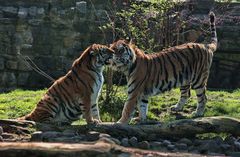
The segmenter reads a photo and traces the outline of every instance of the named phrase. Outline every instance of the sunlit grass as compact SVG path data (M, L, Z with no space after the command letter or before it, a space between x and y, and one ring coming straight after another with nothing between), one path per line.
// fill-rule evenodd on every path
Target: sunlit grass
M27 90L16 90L11 92L7 93L0 94L0 119L11 118L16 118L25 115L30 112L36 105L46 91L46 90L31 91ZM240 89L233 91L207 91L208 103L207 101L205 116L228 116L238 118L240 118ZM176 116L170 112L170 107L176 104L180 96L179 88L171 91L149 98L149 107L148 118L163 121L171 121L177 118ZM112 100L107 104L104 103L105 90L103 90L102 95L99 100L100 108L100 112L102 121L116 121L120 118L123 106L127 98L126 87L119 87L116 95L112 97ZM188 102L184 107L182 114L187 118L191 118L191 112L195 110L197 102L196 95L194 91L190 91L192 95ZM76 124L84 124L84 121L80 120L74 123Z

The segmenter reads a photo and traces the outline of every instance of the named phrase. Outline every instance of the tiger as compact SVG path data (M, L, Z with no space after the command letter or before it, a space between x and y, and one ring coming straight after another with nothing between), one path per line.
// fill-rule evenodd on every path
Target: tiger
M184 105L190 97L190 89L194 89L196 93L198 102L196 110L192 113L194 117L198 117L203 116L207 100L206 93L206 87L212 61L213 55L217 48L217 36L215 24L215 14L211 11L209 15L211 34L211 41L205 44L197 43L187 43L177 46L165 49L158 53L146 54L133 43L123 39L119 39L118 41L112 43L110 47L114 52L112 63L110 66L115 70L123 72L127 78L128 96L123 108L121 117L118 121L118 123L129 123L134 113L136 106L140 115L135 119L145 124L148 110L148 97L159 94L177 87L180 87L181 96L176 105L171 107L171 111L181 111Z
M33 111L25 116L18 118L18 120L27 120L44 123L66 124L70 124L74 121L77 120L83 116L86 120L87 124L97 123L101 123L98 104L97 103L100 92L104 81L103 74L104 65L109 65L113 56L113 51L108 47L104 45L97 44L93 44L83 51L79 58L74 61L71 68L65 76L61 77L53 83L53 84L46 92L38 103Z

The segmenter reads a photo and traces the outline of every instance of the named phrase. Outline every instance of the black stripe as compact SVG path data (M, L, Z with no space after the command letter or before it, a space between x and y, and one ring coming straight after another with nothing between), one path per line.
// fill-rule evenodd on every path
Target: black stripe
M162 55L163 62L165 75L165 80L168 81L168 74L166 66L166 61L165 63L164 55Z
M178 79L177 78L176 68L173 62L172 61L170 55L169 57L167 53L166 55L172 67L173 72L174 76L174 79Z
M72 69L73 74L76 76L77 80L81 82L86 88L88 88L84 81L82 80L74 69Z
M130 84L130 81L128 84L128 88L129 88L136 82L137 78L136 78L132 80Z
M165 82L166 81L162 80L161 85L159 88L160 91L163 91L163 87L165 86Z
M202 97L204 94L204 92L200 94L197 94L197 97Z
M171 90L172 88L172 82L171 80L168 84L167 90Z
M137 64L136 61L134 62L133 63L129 70L129 76L130 76L132 72L133 72L136 67Z
M148 100L142 99L143 104L144 103L148 103Z
M63 85L59 84L59 90L61 91L62 95L61 96L65 99L67 104L65 105L70 106L72 106L70 107L75 106L71 104L71 99L69 99L69 95L68 97L66 90L61 86Z
M52 111L56 113L58 110L56 107L56 105L52 103L52 102L45 99L44 101L48 104L48 106Z
M93 108L94 108L98 105L96 104L94 104L90 107Z
M89 87L91 91L93 94L93 88L91 86L87 87L89 86L85 84L85 83L79 76L75 70L76 69L72 69L73 74L76 76L77 80L81 82L88 90Z

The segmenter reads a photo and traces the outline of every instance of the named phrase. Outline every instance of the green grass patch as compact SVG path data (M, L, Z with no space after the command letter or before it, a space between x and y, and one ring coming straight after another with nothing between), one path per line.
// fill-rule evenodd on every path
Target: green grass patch
M7 93L0 94L0 119L11 118L16 118L25 115L30 112L36 105L46 91L46 90L31 91L27 90L16 90L11 92ZM233 91L207 91L208 103L207 101L205 116L228 116L238 118L240 118L240 89ZM150 105L149 106L148 118L161 121L171 121L177 118L176 114L172 114L169 110L172 105L176 104L180 96L179 88L150 98L149 101ZM119 87L118 86L117 94L112 96L110 100L106 104L105 97L105 90L103 90L99 100L100 111L101 117L103 121L116 121L120 118L123 106L127 98L126 87ZM191 118L191 112L195 110L197 101L196 96L194 91L191 91L192 95L188 102L184 107L182 114L184 118ZM76 124L80 123L82 124L85 122L81 120L74 123ZM115 90L117 87L114 87Z
M0 94L0 119L12 118L16 118L24 115L31 112L31 111L35 106L45 92L45 90L32 91L26 90L21 90L20 89L7 93Z

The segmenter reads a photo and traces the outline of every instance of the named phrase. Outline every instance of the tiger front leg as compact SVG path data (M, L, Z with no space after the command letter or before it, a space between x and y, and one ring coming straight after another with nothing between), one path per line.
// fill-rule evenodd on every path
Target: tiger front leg
M137 98L135 97L131 98L133 97L129 97L126 103L125 104L123 109L121 118L119 119L117 123L128 124L132 117L133 117L135 110L135 109L137 102Z
M98 119L94 119L92 115L92 107L91 103L84 103L84 105L83 114L86 120L87 124L96 124L100 123Z
M93 119L98 121L100 124L102 122L100 118L100 116L98 104L97 105L96 103L92 105L91 108L91 112Z

